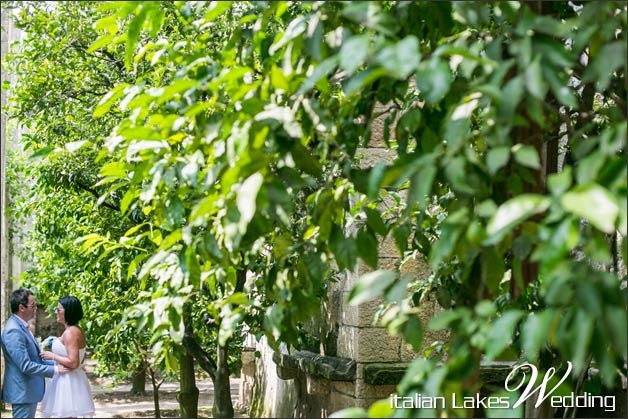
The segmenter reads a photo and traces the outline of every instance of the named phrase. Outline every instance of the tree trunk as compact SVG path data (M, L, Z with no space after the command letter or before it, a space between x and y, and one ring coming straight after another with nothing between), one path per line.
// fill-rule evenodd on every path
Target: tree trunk
M217 361L217 367L216 376L213 382L214 386L214 400L212 412L214 418L234 418L234 411L231 396L231 391L229 378L230 373L227 361L228 357L228 342L224 346L218 345Z
M180 417L185 418L194 418L198 417L198 409L199 391L195 383L194 358L186 353L180 357L180 389L178 397L180 412Z
M151 368L149 369L150 377L153 389L153 396L155 415L155 419L161 419L159 389L163 381L158 383L156 378L155 371Z
M145 386L146 382L146 370L144 365L140 365L135 371L132 376L132 383L131 394L136 395L146 395L146 390Z

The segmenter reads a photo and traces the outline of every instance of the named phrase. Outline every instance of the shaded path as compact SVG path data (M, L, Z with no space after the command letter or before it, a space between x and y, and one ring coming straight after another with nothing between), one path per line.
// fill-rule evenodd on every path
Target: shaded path
M115 386L112 385L112 381L94 376L93 371L96 361L86 360L84 366L92 387L96 411L95 418L138 418L143 417L150 418L154 417L154 408L152 392L152 387L148 382L146 386L147 395L130 395L131 385L127 383ZM178 410L179 406L176 397L179 387L177 382L165 382L160 388L160 409L163 418L178 417ZM213 383L208 379L196 381L200 392L199 397L199 418L210 418L213 401ZM236 412L236 417L243 418L247 417L242 411L238 411L237 404L240 378L231 378L231 394ZM2 418L11 417L10 411L2 411ZM38 408L37 418L42 417L41 412Z

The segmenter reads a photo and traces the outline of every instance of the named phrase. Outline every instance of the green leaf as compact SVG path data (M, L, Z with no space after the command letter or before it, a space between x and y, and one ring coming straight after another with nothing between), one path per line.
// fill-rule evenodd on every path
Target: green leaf
M198 289L200 285L201 271L201 267L199 262L197 253L194 248L190 246L186 248L185 255L185 265L186 265L189 282L194 288L194 289Z
M437 173L436 165L430 164L420 168L415 175L411 178L407 201L406 212L411 212L416 204L421 211L427 208L427 202L429 202L429 198L432 191L432 187Z
M603 91L609 86L612 75L618 68L625 67L625 58L627 54L627 47L625 41L620 41L609 43L603 46L591 60L584 74L584 81L590 81L595 80L597 85L596 87L598 91Z
M183 204L180 198L175 195L168 200L166 204L166 217L169 223L174 226L179 226L182 220L183 216Z
M615 227L615 223L619 214L619 207L614 196L607 190L601 186L594 183L577 186L570 191L564 194L561 200L561 204L565 210L577 216L587 220L598 229L608 234L614 233Z
M400 255L403 255L407 249L408 243L408 239L410 235L411 231L411 226L407 223L403 223L394 228L392 232L395 243Z
M209 6L207 12L204 17L205 22L209 22L213 21L230 8L233 2L231 1L212 1Z
M388 167L387 163L383 160L380 160L372 167L368 175L367 186L367 196L372 199L376 198L379 192L380 187L383 179Z
M377 210L366 207L364 210L367 216L367 225L374 231L379 235L383 237L388 233L388 229L382 218L380 214Z
M124 237L129 237L143 227L147 225L149 225L150 224L145 222L140 224L139 224L130 228L124 233Z
M537 56L529 66L525 69L524 78L527 90L534 97L538 99L543 100L547 92L547 86L544 81L542 72L540 56Z
M407 343L411 345L413 349L417 352L421 351L423 340L423 326L421 321L418 316L411 315L405 323L403 329L403 335Z
M578 310L575 317L574 326L574 342L577 342L573 349L573 366L575 374L579 374L589 365L586 365L586 358L590 351L591 337L592 337L595 323L594 319L590 314L583 310Z
M290 108L273 105L267 105L264 110L256 115L254 119L257 121L265 121L269 120L281 124L288 135L294 138L300 138L304 135L300 124L295 120L295 116Z
M369 39L369 35L358 35L350 38L345 42L343 44L339 54L340 58L339 65L343 69L350 75L354 73L364 62L368 55Z
M553 94L559 101L559 102L568 107L574 109L578 109L578 101L575 96L572 87L568 86L566 82L561 81L556 73L556 69L552 67L543 67L543 73L545 77L549 82L550 88Z
M379 400L373 403L370 407L368 411L368 418L386 418L391 416L395 412L391 404L389 399L382 399L384 400Z
M505 146L493 148L487 152L486 156L486 163L489 173L493 175L508 163L509 158L510 154L510 147Z
M386 46L382 48L376 58L378 63L388 71L388 75L400 79L405 79L419 67L420 56L418 39L414 35L409 35L400 41L394 44Z
M269 47L268 52L271 55L273 55L292 40L296 38L302 34L307 28L307 24L306 20L304 16L299 16L290 22L287 28L282 32L278 32L278 36L273 44Z
M590 182L593 182L597 179L600 172L604 167L606 160L605 156L601 153L595 152L579 160L576 169L576 175L577 183L582 184L586 184Z
M297 92L297 95L302 95L312 89L321 78L325 77L338 65L339 59L338 55L333 55L314 67L314 69L301 86Z
M511 230L517 224L535 214L542 213L550 206L551 200L547 197L541 195L531 194L525 194L511 199L507 201L498 208L496 212L491 218L487 226L487 232L490 236L494 236L504 234Z
M366 264L373 268L377 268L378 264L378 243L376 238L369 231L365 229L358 230L357 239L357 250L358 256L360 256Z
M500 105L498 109L498 114L501 119L510 122L522 98L524 89L524 82L523 77L519 75L510 80L503 86Z
M570 166L566 166L562 172L549 175L548 178L548 188L553 196L560 196L570 188L572 184L572 170Z
M464 315L464 311L451 309L452 310L448 310L440 312L430 319L428 325L430 329L434 331L443 330L449 327L455 321L459 319ZM465 308L464 310L469 310Z
M357 305L372 300L377 297L383 295L384 290L385 290L394 283L398 276L396 272L381 270L377 270L361 276L349 292L348 299L347 301L352 305Z
M416 75L417 86L428 104L433 104L438 102L445 97L449 90L453 79L449 65L445 61L433 56L430 60L421 62L419 66Z
M116 32L115 33L107 34L100 37L95 40L90 46L87 51L88 53L92 53L97 50L107 46L115 43L115 41L120 39Z
M545 310L543 311L530 313L522 325L522 345L527 359L534 363L538 359L538 355L542 345L547 342L550 329L554 316L554 312L551 310Z
M346 238L341 228L334 225L330 239L329 245L333 253L340 270L352 269L356 261L356 254L357 252L355 239L350 238Z
M240 223L246 225L251 221L256 211L256 199L263 182L263 174L256 172L247 178L237 190L237 207L240 214Z
M607 306L604 310L604 322L608 330L608 333L618 354L625 354L628 349L628 324L627 313L624 306L616 307L618 306Z
M131 65L133 61L133 57L140 35L142 27L146 18L148 7L146 4L139 4L139 10L131 20L127 30L127 38L125 52L125 66L127 71L131 71Z
M459 238L464 231L465 226L461 226L453 224L445 223L441 229L440 236L432 248L429 255L431 267L435 270L437 269L439 264L451 257Z
M122 196L122 200L120 202L120 213L124 215L127 211L131 205L137 198L140 194L138 190L134 188L131 188Z
M349 79L344 89L345 95L350 96L360 91L368 86L380 77L384 77L388 74L386 69L382 68L367 68L359 72L355 75Z
M539 155L534 147L527 145L517 144L512 147L512 151L514 155L515 160L520 164L527 167L534 169L540 169L541 167Z
M445 174L452 188L457 191L463 193L474 194L475 190L467 183L468 177L468 171L466 167L466 160L463 156L459 156L452 159L445 168Z
M523 315L523 312L516 310L512 310L505 313L491 325L491 327L487 337L486 346L486 356L487 360L492 360L499 356L506 348L510 346L515 327Z
M42 158L52 153L56 150L55 147L50 146L46 146L40 148L29 156L29 159L35 159Z
M366 27L380 32L384 35L393 36L396 28L396 24L392 17L382 10L381 6L375 2L349 2L342 12L341 15L357 23Z

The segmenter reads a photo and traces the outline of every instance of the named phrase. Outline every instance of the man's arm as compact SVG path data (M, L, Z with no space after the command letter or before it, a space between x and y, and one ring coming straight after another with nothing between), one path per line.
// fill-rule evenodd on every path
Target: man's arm
M8 354L18 367L23 374L30 375L37 375L52 378L55 372L55 366L42 364L38 362L34 362L29 358L27 346L23 334L17 329L12 329L5 332L4 345L8 353Z

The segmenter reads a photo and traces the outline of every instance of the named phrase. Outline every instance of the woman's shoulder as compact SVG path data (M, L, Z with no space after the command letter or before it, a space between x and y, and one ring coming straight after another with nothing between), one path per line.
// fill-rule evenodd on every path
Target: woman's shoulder
M80 327L73 325L72 326L68 326L63 334L64 339L64 341L66 337L70 339L84 339L84 333Z

